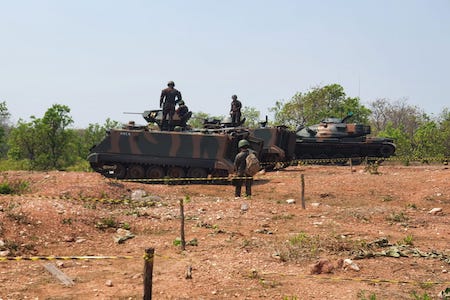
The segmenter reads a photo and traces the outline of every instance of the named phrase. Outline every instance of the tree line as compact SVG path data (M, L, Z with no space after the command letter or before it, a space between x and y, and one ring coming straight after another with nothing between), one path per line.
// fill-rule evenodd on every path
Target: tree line
M377 99L364 106L357 97L348 97L345 93L343 87L337 84L313 87L305 93L297 93L286 101L276 101L274 106L270 110L274 115L274 120L269 121L270 126L284 125L294 130L300 127L319 123L323 119L329 117L343 118L350 112L354 113L352 122L371 125L373 136L387 137L393 138L397 147L396 156L427 160L429 158L444 159L450 157L450 110L445 107L438 116L427 115L422 109L408 104L405 98L393 102L386 99ZM0 170L14 169L33 170L90 170L86 158L91 147L103 139L108 129L123 126L119 122L109 119L102 124L90 124L85 129L72 129L73 122L68 105L55 104L46 111L42 118L31 116L29 121L20 119L16 124L11 124L7 104L4 100L0 105ZM242 116L246 118L246 126L254 128L260 125L260 112L252 107L243 107ZM223 119L225 116L212 116L203 112L194 113L189 123L194 128L201 128L205 119Z

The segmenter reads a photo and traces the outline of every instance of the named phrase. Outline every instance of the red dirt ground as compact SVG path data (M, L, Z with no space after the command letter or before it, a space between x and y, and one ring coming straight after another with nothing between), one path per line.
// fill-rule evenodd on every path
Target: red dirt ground
M30 186L22 195L0 195L0 255L7 256L128 256L132 258L17 261L0 260L0 299L141 299L143 295L143 255L146 248L155 248L153 276L153 299L372 299L419 299L436 298L439 292L450 287L450 260L444 261L450 254L450 170L445 165L425 165L405 166L385 164L378 168L379 174L372 174L363 167L313 166L296 166L280 171L257 175L252 199L234 199L232 185L175 185L128 182L107 179L96 173L64 172L2 172L2 182L25 182ZM355 259L360 250L379 254L391 247L368 246L379 238L386 238L391 245L402 245L409 250L418 249L429 256L390 257L383 255L361 259ZM186 242L197 240L197 245L187 245L184 252L174 242L180 235L180 200L188 198L184 206ZM43 267L49 263L54 264L76 283L67 288ZM115 242L116 227L127 227L135 237L119 244ZM152 202L126 201L134 190L145 190ZM342 259L353 259L360 271L342 267ZM301 174L304 174L306 210L301 205ZM192 279L186 279L186 270L192 267ZM319 261L326 265L322 268L312 266ZM429 213L432 208L442 208L441 212ZM294 199L296 203L288 204L287 199Z

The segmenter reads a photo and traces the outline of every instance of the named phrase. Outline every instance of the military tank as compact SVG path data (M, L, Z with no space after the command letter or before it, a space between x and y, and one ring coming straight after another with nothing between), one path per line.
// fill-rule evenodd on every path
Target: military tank
M187 177L192 178L225 177L234 171L233 160L238 151L238 141L244 138L248 139L253 149L259 153L262 148L263 141L250 136L248 131L243 129L231 129L227 131L216 132L211 130L191 130L169 131L153 130L147 125L136 125L133 121L121 128L108 130L104 139L98 144L91 148L90 153L87 158L92 168L106 177L121 179L144 179L183 178ZM146 111L141 115L148 121L158 121L159 110L155 111Z
M371 132L371 126L357 123L346 123L354 115L350 112L344 119L334 118L326 118L319 123L311 126L303 126L297 129L297 136L295 148L295 154L298 159L322 159L325 163L327 159L333 159L337 164L346 162L346 160L351 159L353 163L359 163L363 158L374 159L387 158L395 154L396 147L394 143L393 139L380 137L367 137Z

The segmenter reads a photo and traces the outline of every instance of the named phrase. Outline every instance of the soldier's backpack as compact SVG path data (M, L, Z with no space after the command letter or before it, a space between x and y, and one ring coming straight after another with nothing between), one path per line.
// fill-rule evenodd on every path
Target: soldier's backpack
M254 176L261 168L260 163L257 157L254 152L250 151L246 158L246 168L245 173L249 176Z

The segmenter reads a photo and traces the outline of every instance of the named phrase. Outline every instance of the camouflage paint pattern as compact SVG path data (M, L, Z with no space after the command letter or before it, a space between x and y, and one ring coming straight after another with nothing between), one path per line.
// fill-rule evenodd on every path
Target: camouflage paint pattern
M346 137L357 137L366 135L370 133L370 126L360 124L332 123L319 123L316 137L317 139L324 138L332 138L337 137L335 138Z
M255 137L264 141L264 144L260 160L264 163L270 164L278 162L285 162L290 161L295 159L295 148L296 136L294 132L290 131L281 125L280 127L263 127L250 130L251 135Z
M103 164L114 169L116 164L126 165L138 164L146 168L150 166L161 166L163 167L174 166L185 168L202 168L209 173L216 171L222 171L223 175L233 172L233 165L234 157L237 152L237 142L244 136L238 134L234 135L219 133L208 133L184 131L180 132L156 131L150 131L143 128L141 129L111 129L103 141L91 149L88 160L96 171L100 172L104 172Z
M304 127L297 131L297 139L295 152L298 159L333 159L370 157L377 158L386 158L394 155L396 147L392 139L386 138L372 138L367 136L371 131L370 126L356 123L347 123L343 122L351 116L348 116L342 120L334 118L330 118L323 120L320 124Z

